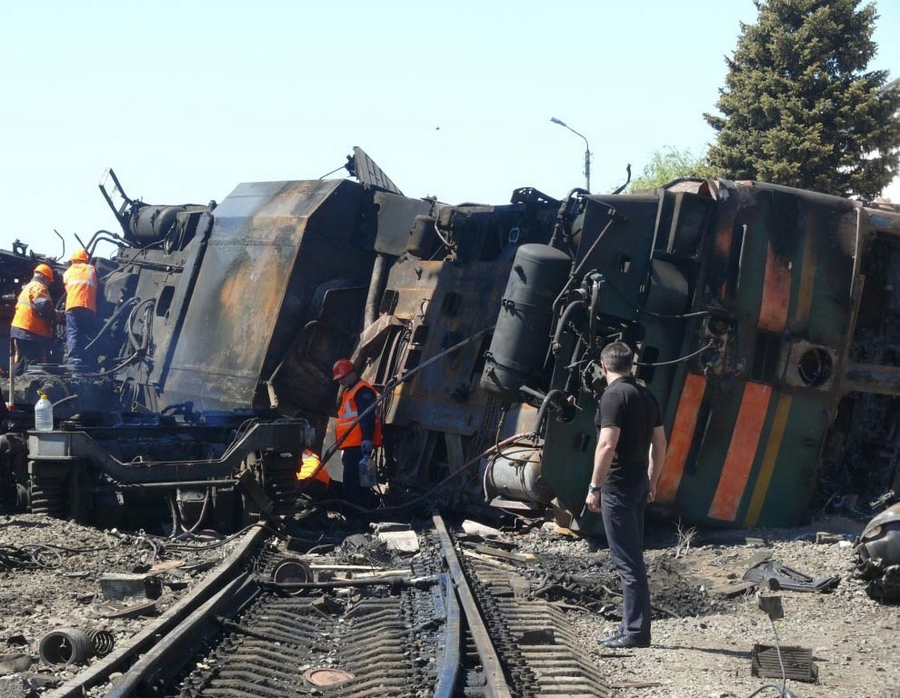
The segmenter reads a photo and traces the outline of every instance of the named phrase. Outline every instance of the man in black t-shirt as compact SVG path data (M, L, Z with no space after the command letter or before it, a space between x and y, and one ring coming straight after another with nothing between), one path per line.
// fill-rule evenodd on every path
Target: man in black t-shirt
M632 377L633 353L624 342L613 342L601 351L601 370L606 377L608 385L600 400L595 421L598 432L598 438L590 487L586 499L586 506L591 512L601 511L611 556L621 579L623 595L623 618L616 632L600 641L604 646L624 648L645 647L650 645L651 611L649 587L643 553L644 512L647 503L653 501L666 450L666 439L659 407L651 391Z

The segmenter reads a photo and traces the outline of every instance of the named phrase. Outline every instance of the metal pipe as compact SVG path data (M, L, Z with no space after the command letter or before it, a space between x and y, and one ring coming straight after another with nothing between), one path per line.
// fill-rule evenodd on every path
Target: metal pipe
M15 382L15 340L11 336L10 340L9 353L9 390L7 400L9 405L13 405L15 400L14 396Z
M376 257L369 286L365 309L365 328L370 327L377 319L385 284L387 280L388 260L386 255L379 253Z
M896 367L870 364L864 364L848 363L845 369L841 390L844 393L856 391L866 393L896 396L900 396L900 368Z
M205 480L183 481L140 483L118 483L114 486L106 486L84 487L82 491L91 492L101 492L114 491L128 489L173 489L197 487L230 487L237 484L241 481L237 479L222 479L220 480Z

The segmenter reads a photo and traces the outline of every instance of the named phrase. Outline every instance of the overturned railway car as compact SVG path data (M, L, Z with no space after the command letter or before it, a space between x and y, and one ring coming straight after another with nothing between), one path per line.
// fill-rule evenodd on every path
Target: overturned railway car
M98 260L103 288L90 366L38 365L11 381L9 427L0 444L3 480L22 506L108 525L169 521L185 529L212 526L227 529L294 506L294 474L301 449L328 447L337 396L330 370L336 358L352 356L361 374L379 388L385 432L380 478L392 501L555 509L574 529L593 530L599 521L582 510L596 442L592 418L604 385L598 370L599 352L607 342L623 339L637 351L637 375L653 390L664 412L669 446L656 506L686 521L731 526L791 526L805 519L814 496L870 495L895 485L900 380L900 210L755 182L683 181L643 194L594 195L576 188L560 201L528 187L514 191L509 205L460 204L407 197L357 149L350 179L241 184L218 205L154 206L127 198L113 175L103 187L124 234L97 234L120 248L109 260ZM56 430L35 433L27 414L39 388L55 401Z

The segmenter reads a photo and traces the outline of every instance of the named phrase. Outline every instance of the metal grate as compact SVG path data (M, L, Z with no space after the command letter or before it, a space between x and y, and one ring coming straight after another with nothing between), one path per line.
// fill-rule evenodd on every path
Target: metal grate
M773 678L783 678L806 682L816 682L818 675L818 667L812 660L812 650L796 646L790 647L781 647L781 661L779 661L778 650L775 646L757 644L753 647L751 659L752 663L751 668L753 676ZM782 675L782 661L785 669Z
M763 332L757 332L753 355L753 359L750 370L750 379L759 382L773 384L778 380L778 362L780 355L782 342L779 336L771 333Z

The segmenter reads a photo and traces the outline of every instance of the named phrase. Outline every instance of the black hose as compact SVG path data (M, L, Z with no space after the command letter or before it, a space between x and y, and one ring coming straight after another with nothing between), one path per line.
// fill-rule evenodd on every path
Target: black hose
M554 400L560 397L564 400L566 399L566 395L564 391L560 389L553 389L546 394L542 401L535 420L535 428L533 434L537 437L543 430L543 422L546 417L547 411Z
M578 309L587 306L586 301L581 298L570 303L564 311L557 325L552 344L551 345L551 350L554 356L558 355L561 348L561 337L564 330L569 321L572 314Z

